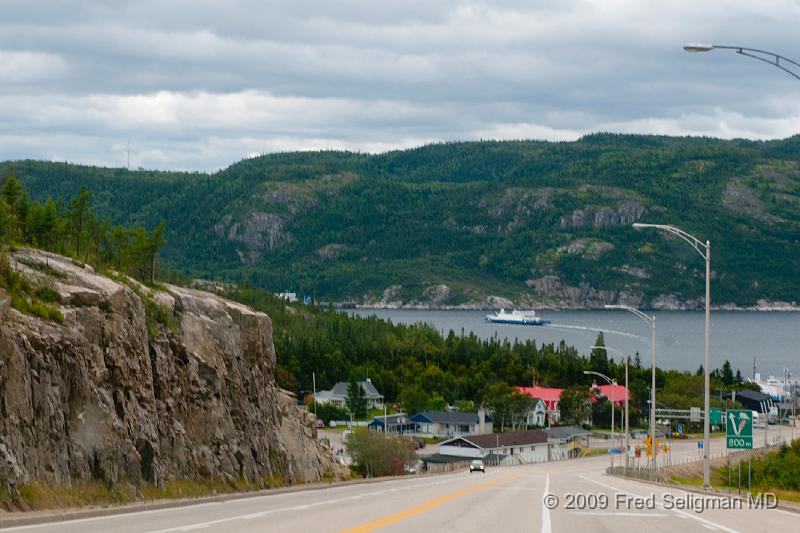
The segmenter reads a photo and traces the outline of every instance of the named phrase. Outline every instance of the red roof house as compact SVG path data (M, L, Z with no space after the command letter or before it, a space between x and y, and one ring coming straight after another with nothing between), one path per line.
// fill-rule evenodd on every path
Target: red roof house
M537 386L531 387L522 387L518 386L516 389L518 393L527 395L533 398L541 399L545 404L549 412L550 411L558 411L558 403L563 389L557 388L549 388Z
M627 394L629 400L631 399L629 391L627 391L626 387L621 385L597 385L593 383L591 390L599 392L599 394L606 397L611 401L616 405L623 405Z

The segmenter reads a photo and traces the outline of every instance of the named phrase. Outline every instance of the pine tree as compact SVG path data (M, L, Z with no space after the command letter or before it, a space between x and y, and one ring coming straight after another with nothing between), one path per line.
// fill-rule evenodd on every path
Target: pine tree
M351 379L348 385L346 402L346 406L350 414L355 418L365 418L367 415L367 399L361 384L354 379Z

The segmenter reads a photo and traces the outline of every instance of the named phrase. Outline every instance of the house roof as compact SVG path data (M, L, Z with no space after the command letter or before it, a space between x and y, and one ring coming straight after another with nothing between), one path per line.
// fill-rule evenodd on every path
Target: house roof
M386 418L386 424L389 426L400 425L404 425L413 423L413 420L409 418L406 413L395 413L397 414L387 415ZM369 425L378 425L383 426L384 422L384 416L375 416Z
M479 420L478 413L473 412L441 411L434 410L430 411L425 411L414 415L411 419L415 422L445 423L465 425L478 424ZM489 422L491 421L490 417L486 416L486 421Z
M525 394L533 398L540 399L550 406L559 401L563 389L557 388L549 388L537 386L533 387L516 387L517 392L521 394Z
M358 384L362 387L368 399L381 399L383 397L369 380L365 381L359 381ZM349 382L342 381L335 384L334 387L330 390L331 396L346 397L347 395L347 391L349 386Z
M764 393L745 389L746 390L736 391L736 399L744 398L748 400L753 401L759 402L766 401L770 399L769 395Z
M443 454L435 453L421 458L423 462L436 464L445 463L466 462L471 459L470 457L460 456L454 456Z
M324 390L320 391L317 391L316 395L316 399L330 399L334 397L332 391L328 390Z
M500 447L519 446L547 442L548 438L547 434L541 430L526 430L528 431L509 432L467 436L452 439L441 443L440 447L455 441L461 440L472 444L482 449L496 449L499 445Z
M611 401L612 397L615 404L623 403L627 394L630 401L630 394L624 385L599 385L594 388Z
M548 428L544 430L551 438L558 439L566 439L583 436L591 435L590 431L585 430L581 427L572 425L573 426L556 426Z

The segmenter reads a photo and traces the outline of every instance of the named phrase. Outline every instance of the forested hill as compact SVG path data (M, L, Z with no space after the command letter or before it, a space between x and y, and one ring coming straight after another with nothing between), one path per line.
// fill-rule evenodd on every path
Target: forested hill
M598 134L572 142L555 143L530 141L448 143L377 155L336 152L278 153L245 160L215 174L135 171L35 161L0 163L0 173L17 175L35 198L72 198L83 185L93 193L94 209L118 225L154 227L163 219L167 225L164 265L187 276L227 280L273 290L292 290L324 300L352 300L375 303L414 302L450 305L487 302L489 296L505 297L517 303L586 306L617 302L664 308L695 307L703 291L703 259L684 242L652 231L634 231L630 225L636 221L675 224L713 244L713 300L750 307L760 301L800 301L800 136L770 142Z

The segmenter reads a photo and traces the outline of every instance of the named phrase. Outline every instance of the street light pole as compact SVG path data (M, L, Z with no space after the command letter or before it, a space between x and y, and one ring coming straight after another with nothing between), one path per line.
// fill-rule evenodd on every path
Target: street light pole
M614 434L615 436L614 427L614 403L615 399L614 395L615 391L615 385L617 385L616 379L595 371L587 371L582 372L586 375L595 375L600 377L604 379L612 386L611 393L611 448L615 450L614 439L615 441ZM600 348L605 349L605 347L599 346L593 346L593 348ZM613 452L612 454L612 467L613 465Z
M764 62L782 70L800 81L800 63L775 53L758 49L736 46L705 44L694 43L685 45L683 48L686 52L693 53L697 53L708 52L717 49L735 50L737 54Z
M651 406L649 419L650 435L651 443L653 452L651 460L651 473L654 480L657 473L657 449L655 445L656 437L655 405L656 387L656 320L655 316L648 315L633 307L625 305L605 305L605 309L615 309L628 311L643 320L651 326L651 387L650 402Z
M709 461L710 431L710 372L709 363L710 341L710 285L711 263L711 247L709 239L704 243L692 235L674 226L669 225L634 223L633 227L638 229L645 228L652 228L670 233L679 237L688 243L704 258L706 263L705 290L705 330L704 363L704 427L703 462L703 487L710 488L710 465Z
M613 352L622 357L625 362L625 388L624 411L625 450L625 468L627 474L628 458L628 451L630 447L629 414L629 398L630 394L629 389L628 374L629 362L630 358L621 351L611 347L594 345L590 348L595 349L601 349Z

